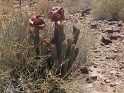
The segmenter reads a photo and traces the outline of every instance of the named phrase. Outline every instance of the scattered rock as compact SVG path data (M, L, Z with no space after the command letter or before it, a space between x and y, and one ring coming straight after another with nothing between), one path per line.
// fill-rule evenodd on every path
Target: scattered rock
M106 37L107 38L103 37L101 38L101 42L105 44L106 45L108 45L113 42L108 38Z
M108 79L103 81L107 82L105 83L110 83L112 81Z
M124 43L124 37L121 41L121 43Z
M117 55L115 55L111 53L107 55L106 58L107 59L113 59L113 61L116 57L117 59Z
M112 40L117 40L117 36L112 34L108 34L108 36L107 37Z
M97 49L92 51L95 53L101 52L99 51L101 50Z
M98 64L94 64L94 68L97 68L98 66Z
M80 18L77 18L81 20L85 18L83 17L79 17Z
M121 83L121 81L119 81L114 83L117 85L120 85Z
M80 69L81 73L85 74L89 74L89 71L87 67L84 67Z
M108 87L106 85L100 84L98 87L97 86L95 90L101 92L108 92Z
M111 27L106 27L105 30L105 32L112 33L113 33L113 28Z
M97 76L91 76L87 78L86 81L90 83L96 81L97 80Z
M117 85L115 83L111 83L110 86L113 87Z
M118 49L111 50L115 53L119 53L121 51L119 49Z
M108 25L112 25L113 23L114 22L110 21L109 20Z
M120 32L120 28L115 26L112 27L113 32L118 32L119 33Z
M117 21L112 21L113 24L117 24L119 22Z
M117 21L117 19L113 17L111 17L106 20L108 21Z
M85 15L90 13L91 9L89 8L86 9L81 12L82 17L83 16L85 16Z
M111 73L109 74L116 75L117 73L117 71L113 70L109 72Z
M123 25L123 21L119 21L118 24L119 27L122 27Z
M122 64L124 64L124 61L122 61Z
M115 82L110 84L111 87L117 86L121 84L121 81L117 82Z
M91 29L96 29L98 24L96 21L93 21L93 23L92 21L90 25Z

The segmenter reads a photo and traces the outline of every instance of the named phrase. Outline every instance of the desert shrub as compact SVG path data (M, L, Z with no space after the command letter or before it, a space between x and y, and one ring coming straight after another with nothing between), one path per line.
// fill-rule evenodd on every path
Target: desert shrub
M55 76L54 77L50 71L46 76L46 78L42 77L38 78L35 82L35 80L32 80L34 71L38 69L40 64L48 57L44 56L46 57L41 57L41 60L37 61L38 60L34 60L35 55L36 56L34 51L31 49L33 49L33 45L29 44L28 39L30 37L28 31L29 33L29 27L27 21L28 23L29 16L27 15L20 16L19 14L13 13L16 15L10 16L5 16L1 17L0 26L1 26L0 31L0 76L0 84L3 90L3 93L5 93L8 91L7 90L16 92L21 90L26 92L33 93L37 92L44 93L54 93L57 91L64 93L74 93L77 91L79 86L80 86L79 81L80 83L79 79L77 82L76 80L71 82L67 80L63 80L63 78L59 78ZM84 56L88 57L87 51L89 50L93 43L93 40L92 35L89 31L88 27L86 27L84 25L78 24L77 25L79 29L80 27L82 33L79 38L79 42L78 45L80 48L80 54L78 58L81 60L76 60L79 61L83 63L84 61L80 59L81 58L83 54L87 54ZM65 30L67 34L67 35L73 32L69 32L72 28L74 24L66 24L67 26ZM49 29L45 29L46 31L48 30L53 31L50 29L54 29L49 25L50 23L48 24ZM48 32L44 34L52 34L52 33L48 31ZM22 35L17 35L20 33ZM30 70L35 69L32 71ZM14 33L17 32L19 33ZM14 81L15 83L12 82Z
M49 3L48 0L39 0L36 7L36 11L41 14L44 14L46 17L48 13L54 5L57 5L54 3Z
M93 7L93 15L98 19L105 19L114 18L115 20L120 19L124 19L123 14L123 12L122 12L124 8L124 1L122 0L94 0Z
M68 93L75 93L75 92L78 88L81 85L77 84L81 81L78 80L78 81L71 82L67 80L63 80L63 78L59 78L55 76L53 76L51 72L48 72L45 78L43 77L38 78L37 80L33 80L33 77L34 71L38 69L40 64L47 58L47 56L43 57L38 61L39 60L34 60L34 58L36 55L34 51L34 47L32 44L31 40L29 39L30 37L28 22L28 20L30 17L31 16L27 13L23 13L17 9L17 10L10 9L13 7L10 7L5 9L10 10L8 14L10 15L1 15L0 24L0 88L0 93L2 90L2 93L7 93L7 90L10 90L8 91L17 93L15 92L22 90L23 92L34 93L38 93L36 92L43 93L54 93L57 91L64 93L65 91ZM85 61L80 59L84 54L84 57L88 58L88 54L90 51L88 52L93 43L93 41L92 34L88 31L90 30L80 23L76 25L80 26L78 27L81 31L82 34L80 35L79 40L78 46L80 47L80 54L78 57L77 62L79 61L83 63ZM47 22L49 20L46 20L47 26L46 27L41 33L47 37L48 38L49 38L53 35L50 34L53 34L53 24L50 23L52 22ZM71 27L72 30L73 24L65 24L69 27L67 28L66 29L66 33L68 36L68 33L72 33L73 32L69 32ZM48 10L44 10L46 11L42 10L47 8L44 8L40 10L45 12L42 13L47 13Z
M11 15L1 16L0 25L1 29L0 27L0 92L4 93L11 92L17 93L19 91L24 91L32 93L38 92L43 93L47 93L52 89L51 85L52 85L54 89L54 85L52 84L58 84L58 88L59 87L59 83L57 83L57 82L61 82L61 79L57 79L56 77L51 77L53 76L48 74L48 75L46 79L41 77L40 79L37 79L37 81L32 81L33 77L34 77L33 74L35 70L36 70L39 68L39 64L40 64L47 58L42 56L40 61L34 60L35 55L34 48L29 39L30 37L28 22L29 17L28 14L25 14L20 16L20 13L16 12L18 13L12 13L15 15L9 16ZM55 83L53 82L49 82L53 79L58 81ZM13 79L15 83L11 83L13 82ZM31 71L32 69L33 71ZM18 80L19 79L21 80Z
M63 6L64 4L65 8L66 6L68 10L70 13L75 13L83 10L84 9L92 7L91 6L91 1L93 0L64 0Z

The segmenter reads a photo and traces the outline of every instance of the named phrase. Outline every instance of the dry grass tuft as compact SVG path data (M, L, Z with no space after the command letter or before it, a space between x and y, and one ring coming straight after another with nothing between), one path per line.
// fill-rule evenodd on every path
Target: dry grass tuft
M93 0L64 0L63 6L64 5L66 8L67 6L68 11L73 14L83 10L87 8L91 7L91 1Z
M123 10L124 12L124 1L122 0L94 0L93 6L94 10L93 11L93 15L98 19L107 19L111 18L120 19L124 19L124 15L123 17L124 13Z
M36 9L38 12L38 13L43 14L46 16L53 6L59 5L55 3L49 3L48 0L39 0L37 4Z

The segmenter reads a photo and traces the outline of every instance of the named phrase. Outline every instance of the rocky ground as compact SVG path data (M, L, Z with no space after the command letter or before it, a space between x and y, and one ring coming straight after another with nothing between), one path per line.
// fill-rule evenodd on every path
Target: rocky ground
M97 41L95 42L95 46L92 50L90 60L91 58L91 62L84 66L80 69L80 75L75 78L78 79L79 79L83 82L82 80L86 80L85 81L84 83L81 83L82 84L79 92L77 93L83 93L83 91L81 88L85 86L85 91L86 89L87 93L123 93L124 89L123 86L124 88L124 25L123 21L115 21L112 19L106 20L102 20L98 21L94 19L91 15L92 14L84 14L83 12L83 16L80 16L80 14L75 14L79 16L77 20L82 22L82 24L84 24L88 25L91 30L93 33L93 34L97 36ZM85 79L84 78L85 76Z
M111 19L107 20L102 20L98 21L94 19L91 15L92 14L84 14L88 11L84 11L82 15L79 13L72 15L69 16L75 18L76 21L82 23L80 24L84 24L88 25L93 34L97 36L97 40L95 43L95 47L92 49L90 59L91 57L91 61L80 68L79 71L78 75L76 75L73 79L81 81L79 82L80 86L77 92L75 93L84 93L84 89L86 92L87 93L124 93L123 90L124 92L124 25L123 21L115 21Z

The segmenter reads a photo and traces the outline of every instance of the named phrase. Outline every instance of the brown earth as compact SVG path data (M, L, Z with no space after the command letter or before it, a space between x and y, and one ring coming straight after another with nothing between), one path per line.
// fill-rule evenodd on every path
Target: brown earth
M70 16L72 17L80 23L87 25L88 25L91 30L93 34L97 36L97 41L95 42L95 46L96 47L92 48L91 55L90 59L91 61L80 68L79 71L78 75L77 75L73 77L72 76L73 80L79 80L80 82L80 86L77 92L75 93L84 93L84 89L86 92L87 93L124 93L123 90L124 92L124 23L121 21L111 21L103 20L98 21L96 20L89 14L82 17L80 13L73 15ZM107 43L110 41L112 43ZM1 0L0 2L1 4Z
M98 21L94 19L91 15L92 14L84 15L83 17L79 14L75 14L78 15L78 18L76 17L79 22L81 21L84 24L88 25L92 32L97 36L97 41L95 42L95 46L96 47L92 48L91 54L91 58L90 56L91 61L83 67L80 70L80 75L77 75L77 77L75 79L85 80L86 81L81 87L85 86L85 87L87 91L86 93L123 93L124 89L124 25L123 21L116 21L100 20ZM84 93L80 91L76 93ZM85 77L86 79L83 78ZM88 75L85 75L86 74Z

